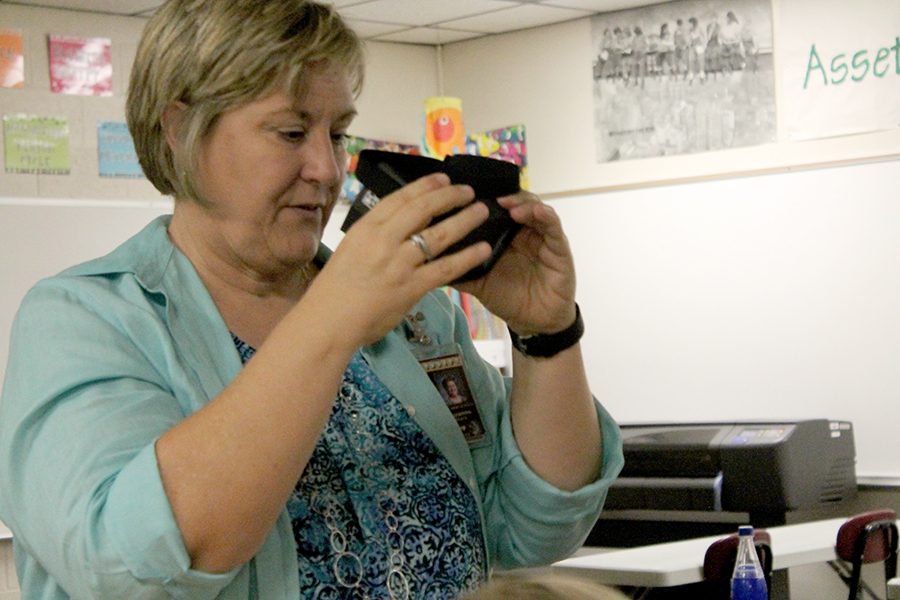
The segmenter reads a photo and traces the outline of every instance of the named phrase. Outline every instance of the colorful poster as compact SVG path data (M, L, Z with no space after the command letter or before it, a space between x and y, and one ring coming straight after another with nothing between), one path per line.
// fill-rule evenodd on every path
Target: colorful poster
M483 156L514 163L520 167L520 187L528 190L527 148L525 126L520 124L469 135L465 139L465 154ZM505 323L489 311L472 295L447 287L447 292L451 299L462 308L468 320L471 338L478 340L492 340L503 339L507 336Z
M803 140L898 128L900 124L900 3L895 0L792 0L780 3L779 36L778 40L783 114L781 118L785 136L790 140Z
M476 297L465 292L461 292L450 286L444 286L444 290L453 303L460 307L466 316L469 326L469 332L472 339L483 340L502 339L507 336L505 322L487 310Z
M417 155L421 154L419 147L415 145L376 140L354 136L348 136L347 142L348 166L339 201L346 203L352 203L363 186L354 175L360 151L364 149L375 149Z
M462 102L460 98L439 96L427 98L425 102L425 111L422 149L424 154L433 158L442 159L447 155L460 154L465 151L465 137L462 113Z
M0 88L24 88L24 58L22 36L21 32L0 29Z
M514 163L520 167L520 188L528 189L527 149L525 127L524 125L514 125L481 133L473 134L466 137L466 153L472 155L485 156Z
M98 122L97 126L98 138L98 156L99 176L104 177L118 177L139 178L144 176L137 157L133 142L126 123L122 122Z
M112 96L112 86L111 40L104 38L83 38L50 35L49 39L49 60L51 91L55 93L77 95Z
M47 117L19 114L3 116L4 134L5 168L7 173L66 174L70 173L69 132L67 119L63 117Z
M777 137L771 0L678 0L635 9L599 14L592 18L594 104L596 161L602 162L713 151L774 142Z

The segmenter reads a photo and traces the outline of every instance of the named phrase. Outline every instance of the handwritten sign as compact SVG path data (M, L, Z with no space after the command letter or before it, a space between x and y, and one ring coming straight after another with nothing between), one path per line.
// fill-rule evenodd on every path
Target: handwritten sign
M800 140L861 133L900 127L900 41L900 3L895 0L793 0L781 3L781 33L777 41L782 60L783 123L787 139Z
M138 160L131 135L128 130L126 122L119 122L104 121L97 124L98 140L98 156L99 176L104 177L122 177L137 178L142 177L143 173Z
M5 161L6 173L69 174L70 170L69 139L69 129L67 119L63 117L48 117L17 114L3 116Z

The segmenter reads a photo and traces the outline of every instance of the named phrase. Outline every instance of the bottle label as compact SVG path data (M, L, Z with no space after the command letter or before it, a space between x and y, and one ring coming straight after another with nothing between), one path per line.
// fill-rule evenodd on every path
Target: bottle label
M744 579L733 579L731 587L731 600L768 600L768 594L765 579L755 578L748 578Z

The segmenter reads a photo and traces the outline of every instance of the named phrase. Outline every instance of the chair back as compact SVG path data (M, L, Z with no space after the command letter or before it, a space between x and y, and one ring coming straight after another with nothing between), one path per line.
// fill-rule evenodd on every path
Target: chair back
M890 509L882 509L859 514L848 519L839 529L835 549L837 557L851 564L851 571L847 581L849 592L848 600L853 600L859 596L862 588L861 580L862 564L884 562L885 570L885 587L888 580L897 576L898 531L895 511Z
M730 580L733 573L737 555L739 537L736 533L715 541L708 548L705 555L703 568L704 578L714 590L712 597L727 600L730 596ZM773 565L773 556L770 535L765 529L755 529L754 534L754 544L766 579L767 587L771 589L771 577Z

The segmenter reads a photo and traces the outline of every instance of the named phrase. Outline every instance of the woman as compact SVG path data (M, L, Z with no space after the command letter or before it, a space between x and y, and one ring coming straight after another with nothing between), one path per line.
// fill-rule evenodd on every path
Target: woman
M453 377L447 376L442 381L442 385L446 397L445 400L448 405L458 405L464 403L466 399L463 395L460 394L459 387L456 381Z
M718 33L718 37L720 52L720 66L723 70L734 71L744 69L744 64L743 51L741 41L742 28L740 22L733 11L726 12L725 24L720 27Z
M668 77L674 70L674 58L675 46L674 39L670 30L668 22L664 22L660 26L657 61L658 69L664 76Z
M718 43L715 28L718 23L714 20L709 24L705 32L696 17L689 18L690 28L689 32L690 46L689 62L690 66L690 77L692 81L695 75L702 81L710 71L715 71L714 64Z
M589 395L578 343L574 272L567 243L555 213L527 193L500 200L524 229L489 276L463 285L523 338L522 348L551 357L514 356L515 381L506 380L476 355L463 317L435 289L484 261L490 252L484 243L429 261L484 220L488 212L467 186L451 185L444 175L427 176L386 197L351 229L332 256L319 242L344 176L343 140L355 114L354 98L362 82L362 50L356 37L326 5L295 0L170 0L149 20L133 67L127 104L128 121L145 174L161 192L176 197L173 216L157 220L112 253L38 284L25 299L17 317L0 411L0 517L14 533L22 596L30 598L385 598L454 597L481 584L493 567L549 562L576 549L593 523L622 460L617 427ZM458 350L487 435L470 444L419 362L449 348ZM456 207L465 208L434 226L432 218Z

